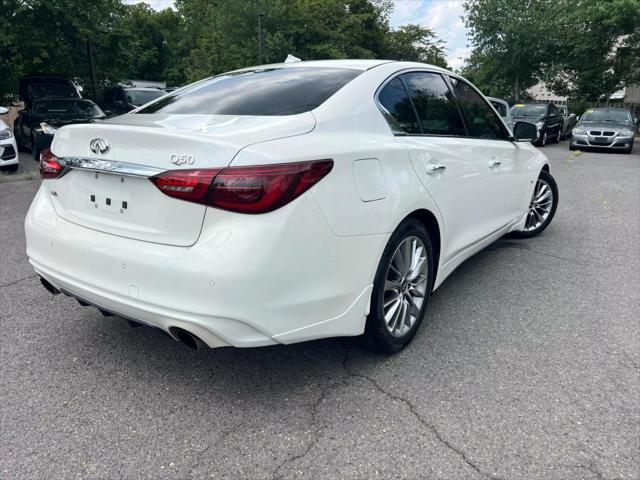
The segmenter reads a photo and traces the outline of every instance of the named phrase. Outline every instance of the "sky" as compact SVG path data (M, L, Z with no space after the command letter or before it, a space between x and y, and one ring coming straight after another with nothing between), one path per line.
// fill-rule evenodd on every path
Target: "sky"
M391 26L396 27L406 23L413 23L430 27L438 37L446 42L446 55L449 66L455 70L461 68L464 64L464 59L469 56L471 50L467 45L467 31L461 18L464 12L462 5L464 0L394 0L394 10L390 19ZM150 5L153 9L158 10L173 6L173 0L142 0ZM141 0L124 0L125 3L137 3Z

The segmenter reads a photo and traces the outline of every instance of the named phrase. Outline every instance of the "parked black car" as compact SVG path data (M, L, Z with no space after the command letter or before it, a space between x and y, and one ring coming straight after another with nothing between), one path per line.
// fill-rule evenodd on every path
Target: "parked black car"
M564 119L561 113L555 105L551 103L529 103L527 104L516 104L511 109L514 124L519 121L529 122L535 124L537 128L537 135L536 139L533 143L539 146L544 146L547 142L552 141L560 142L563 132Z
M569 113L568 107L563 105L564 106L557 106L558 109L563 117L564 121L562 135L561 137L563 140L570 137L573 128L577 122L577 116L573 113Z
M22 150L29 149L37 161L41 152L45 148L49 147L58 128L64 125L76 123L87 123L106 118L104 113L93 101L82 99L74 84L66 78L52 75L31 75L21 78L19 87L20 99L25 103L25 108L19 111L14 124L14 133L18 148Z
M116 86L105 89L99 104L108 116L114 116L124 114L161 96L166 94L167 92L158 88L140 87L130 87Z
M631 153L633 149L634 138L637 128L634 117L630 111L622 108L606 107L602 108L589 108L580 118L572 133L572 137L570 145L570 150L591 148L615 150Z

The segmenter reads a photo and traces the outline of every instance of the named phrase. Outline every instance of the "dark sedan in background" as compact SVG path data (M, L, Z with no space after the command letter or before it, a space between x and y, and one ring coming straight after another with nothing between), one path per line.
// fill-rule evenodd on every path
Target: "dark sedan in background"
M14 134L18 148L22 150L27 149L33 153L35 159L39 161L39 155L42 150L50 146L57 128L64 125L76 123L89 123L106 118L104 112L92 101L81 98L80 94L74 83L64 77L55 75L27 75L20 80L19 90L21 99L24 103L24 109L20 110L14 124Z
M100 102L100 106L108 116L115 116L127 113L132 110L166 94L166 91L158 88L148 87L134 87L116 86L105 89Z
M511 109L512 119L514 123L521 121L535 124L537 129L537 138L533 143L539 146L544 146L550 141L554 141L559 142L563 134L564 119L561 113L555 105L551 103L532 103L528 104L516 104Z
M630 154L633 148L634 138L637 127L631 112L622 108L605 107L601 108L590 108L581 116L579 121L573 130L569 150L593 148L613 150L617 150Z

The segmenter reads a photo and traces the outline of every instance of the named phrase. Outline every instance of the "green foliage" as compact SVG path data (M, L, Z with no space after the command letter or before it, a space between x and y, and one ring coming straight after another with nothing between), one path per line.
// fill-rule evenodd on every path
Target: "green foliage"
M479 85L484 89L484 81L488 81L497 95L505 96L510 93L515 100L519 99L523 91L536 84L542 72L549 39L553 37L556 29L555 20L561 13L561 9L556 0L467 0L464 7L467 14L465 21L470 33L470 38L475 48L468 67L465 72L476 79Z
M640 0L611 0L604 2L595 2L591 0L574 0L569 4L567 0L562 0L566 9L561 19L562 27L556 33L556 40L549 49L552 54L544 80L556 93L574 98L580 98L590 101L605 99L626 84L640 84Z
M640 0L467 0L465 4L466 19L474 49L464 72L486 92L496 96L512 96L516 100L522 97L525 90L542 79L556 94L593 101L606 97L626 84L640 83Z
M408 24L402 26L388 34L386 42L385 57L399 60L421 62L441 66L447 68L447 65L444 53L444 42L437 39L435 33L429 28L414 24Z
M176 0L174 10L155 11L145 4L126 5L117 0L3 0L0 12L0 71L9 73L0 78L0 96L17 92L18 78L27 73L58 73L74 79L88 90L90 84L87 39L91 40L98 84L102 86L128 79L163 80L170 85L180 85L208 76L258 63L258 14L261 14L263 39L263 63L282 62L289 53L305 60L337 58L386 58L421 61L444 65L443 43L429 29L415 25L405 26L395 31L389 27L388 18L393 5L392 0Z

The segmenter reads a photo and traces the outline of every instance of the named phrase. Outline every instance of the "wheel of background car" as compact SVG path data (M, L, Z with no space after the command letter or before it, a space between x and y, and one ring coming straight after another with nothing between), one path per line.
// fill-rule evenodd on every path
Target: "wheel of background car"
M536 236L543 232L553 219L559 200L557 185L552 175L545 171L541 171L535 186L526 217L524 227L522 231L513 233L513 236L521 238L528 238Z
M371 307L365 327L365 339L372 349L385 353L393 353L400 350L411 341L421 324L432 288L433 276L433 252L429 235L422 223L415 219L410 219L403 222L392 235L385 248L376 273L371 299Z
M539 142L539 146L543 147L544 146L546 145L547 141L547 132L545 129L542 134L542 136Z

